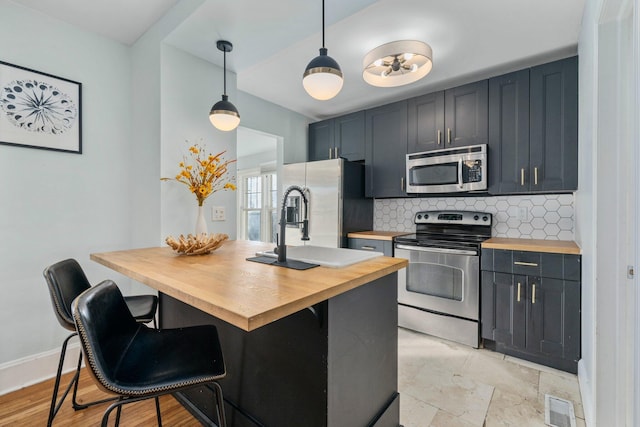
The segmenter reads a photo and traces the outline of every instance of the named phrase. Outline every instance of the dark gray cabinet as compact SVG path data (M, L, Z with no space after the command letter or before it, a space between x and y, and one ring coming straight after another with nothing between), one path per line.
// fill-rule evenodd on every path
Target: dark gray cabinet
M488 139L488 83L486 79L476 82L446 90L445 93L445 107L446 147L456 147L487 143Z
M530 164L533 169L533 181L530 186L533 190L546 192L576 190L578 181L578 57L574 57L532 68L530 76L530 104L531 126L530 130L531 158Z
M482 249L481 292L481 335L485 342L485 347L573 373L577 373L577 363L580 357L580 255L573 255Z
M309 124L308 133L308 161L322 160L341 157L351 161L361 161L365 159L365 111L360 111L354 113L323 121Z
M450 89L413 98L408 101L408 153L487 143L488 139L488 84L487 79Z
M445 125L444 120L444 91L440 91L413 98L408 100L408 153L413 153L441 149L445 147L444 140Z
M322 121L309 124L308 129L308 161L326 160L334 157L329 154L333 154L334 142L334 120L332 119Z
M366 171L366 179L365 196L370 197L380 198L389 197L406 197L405 186L405 167L407 148L407 101L405 100L365 111Z
M577 166L578 162L577 127L578 88L577 81L577 56L498 77L489 80L489 194L508 194L574 191L577 187Z
M577 56L539 66L390 104L310 124L308 130L308 160L312 161L340 157L353 161L365 161L367 172L367 196L380 198L389 197L406 197L404 182L406 153L487 143L489 147L489 172L488 193L493 195L568 192L577 190L578 152L577 136L578 86Z
M489 79L489 185L488 192L492 194L516 194L530 191L530 178L524 176L525 171L530 171L530 154L529 127L530 120L529 75L528 69Z
M391 257L393 256L393 242L390 240L366 239L364 238L348 238L348 248L352 249L365 250L383 253L383 255Z

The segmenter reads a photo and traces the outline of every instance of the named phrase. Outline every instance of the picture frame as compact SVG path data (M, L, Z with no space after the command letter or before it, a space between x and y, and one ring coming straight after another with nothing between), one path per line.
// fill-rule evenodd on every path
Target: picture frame
M81 109L81 97L82 85L78 82L24 67L0 61L0 144L82 154Z

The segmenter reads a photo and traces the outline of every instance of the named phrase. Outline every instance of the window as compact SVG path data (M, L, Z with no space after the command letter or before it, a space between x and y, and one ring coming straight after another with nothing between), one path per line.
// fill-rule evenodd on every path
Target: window
M239 225L239 235L241 239L256 241L270 242L275 243L278 218L277 205L277 176L275 172L262 172L255 170L253 171L245 171L239 172L239 189L242 195L239 199L240 203L239 212L241 212L241 217Z

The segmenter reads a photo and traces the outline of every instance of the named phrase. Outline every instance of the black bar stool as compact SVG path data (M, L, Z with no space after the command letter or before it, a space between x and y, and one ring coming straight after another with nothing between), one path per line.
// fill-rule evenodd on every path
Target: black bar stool
M62 405L72 386L73 390L72 403L74 410L84 409L90 406L114 400L108 399L82 404L76 401L78 382L82 361L82 351L80 354L76 372L57 405L56 403L63 365L67 347L69 340L77 334L71 310L71 305L74 299L83 292L91 287L86 275L77 261L73 259L66 259L46 268L43 273L51 298L55 314L60 324L66 329L72 332L63 342L50 408L47 426L51 426L54 418ZM137 322L146 323L153 321L156 326L155 316L159 299L154 295L125 296L126 304Z
M107 280L85 291L73 302L72 311L82 348L88 362L89 371L100 388L104 391L118 395L118 399L104 412L102 426L106 427L110 413L116 408L116 427L118 423L123 405L151 398L155 398L158 426L162 425L158 396L210 383L214 389L218 427L226 427L222 390L217 381L227 375L216 327L212 325L205 325L174 329L155 330L137 322L131 315L119 288L111 281Z

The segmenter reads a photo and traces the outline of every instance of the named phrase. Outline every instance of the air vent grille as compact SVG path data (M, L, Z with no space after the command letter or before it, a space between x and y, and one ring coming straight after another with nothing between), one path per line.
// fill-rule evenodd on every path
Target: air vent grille
M548 426L555 427L575 427L576 425L575 415L573 403L570 401L547 394L545 396L545 422Z

